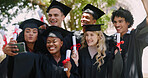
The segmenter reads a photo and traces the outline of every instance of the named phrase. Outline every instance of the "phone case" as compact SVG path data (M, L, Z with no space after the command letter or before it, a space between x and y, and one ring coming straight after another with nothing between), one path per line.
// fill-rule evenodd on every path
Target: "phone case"
M14 51L14 53L25 53L26 52L25 43L23 42L18 42L20 43L13 44L11 45L16 45L18 47L16 48L20 50L18 51Z

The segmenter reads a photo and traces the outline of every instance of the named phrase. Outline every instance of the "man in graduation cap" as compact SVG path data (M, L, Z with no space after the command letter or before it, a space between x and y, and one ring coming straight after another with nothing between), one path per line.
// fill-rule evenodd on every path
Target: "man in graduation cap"
M96 7L90 4L88 4L81 10L83 11L81 19L81 26L89 24L95 24L98 19L105 14L103 11Z
M81 18L81 25L83 28L83 33L85 30L85 26L82 25L92 24L95 24L98 19L105 14L103 11L96 7L90 4L87 4L82 10L83 12ZM115 44L111 42L113 42L112 37L107 36L104 32L104 34L106 38L106 42L108 45L106 46L110 49L109 45L110 46L114 46L111 44ZM77 43L80 43L81 42L81 38L83 35L84 34L79 32L79 31L75 31L77 32L74 32L74 34L77 38Z
M56 26L61 27L62 23L62 22L69 12L70 12L71 8L59 2L54 0L54 2L53 0L50 6L49 6L46 12L47 12L48 16L48 21L51 26Z
M82 26L84 25L91 24L95 24L98 19L105 14L103 11L96 7L90 4L88 4L82 9L83 13L82 11L81 21L81 25L83 28L83 33L85 29L86 28Z
M111 19L113 24L117 31L117 33L118 33L122 34L120 35L120 39L124 41L124 44L121 45L122 50L121 53L123 61L123 66L122 77L120 78L143 78L142 69L142 58L143 50L147 45L148 47L148 38L147 40L148 36L148 0L141 0L143 3L144 7L146 11L147 16L143 20L137 27L135 30L128 30L128 28L132 27L134 21L133 16L130 11L126 10L127 9L120 8L117 10L116 10L112 13L112 17Z
M70 12L71 8L59 2L54 0L54 2L53 0L50 6L49 6L46 12L47 12L48 16L48 21L51 26L55 26L62 27L62 22L69 12ZM67 49L71 48L69 47L72 46L72 35L74 34L69 33L71 34L66 35L68 36L64 38L64 42L63 47L65 47Z
M96 7L90 4L88 4L81 10L83 11L81 19L81 25L83 28L83 32L85 32L85 26L82 25L84 25L95 24L98 19L105 14L103 11ZM105 37L106 41L106 45L108 50L112 53L114 53L115 49L117 48L116 45L115 41L114 41L112 36L108 36L104 33L103 33ZM109 75L112 75L113 78L118 78L120 75L122 69L122 65L120 65L121 67L121 69L110 69L110 72L114 72L111 74ZM113 68L111 65L115 66L117 65L113 65L119 63L116 61L120 61L121 56L119 54L116 56L115 57L114 61L113 59L114 63L115 64L110 64L110 65L111 67L109 68ZM75 36L76 34L77 39L77 44L81 42L81 39L83 35L83 33L81 34L77 34L79 32L74 33ZM113 63L112 61L111 63ZM118 73L120 74L117 74Z
M98 19L105 14L103 11L96 7L90 4L88 4L82 9L83 13L82 11L81 22L81 26L84 28L82 30L84 31L75 31L74 34L76 36L77 40L77 44L79 44L81 41L81 37L82 37L85 30L85 27L83 25L91 24L95 24Z

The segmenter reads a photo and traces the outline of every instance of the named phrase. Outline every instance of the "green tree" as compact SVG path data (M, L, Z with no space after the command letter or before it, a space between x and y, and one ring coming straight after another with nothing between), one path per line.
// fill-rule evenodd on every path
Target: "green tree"
M46 11L47 7L49 6L52 1L53 0L0 0L1 5L0 6L0 10L1 8L0 12L1 16L0 14L0 23L5 19L9 20L8 21L7 23L10 23L12 19L12 17L15 17L21 10L21 9L25 8L32 9L37 9L34 7L39 6L43 13L46 17L47 20L48 18ZM116 0L63 0L59 1L61 2L68 6L72 8L72 9L69 15L70 15L70 20L67 21L69 22L65 22L64 20L64 25L65 29L70 28L70 30L81 30L82 28L80 23L82 11L82 9L86 4L90 3L96 7L101 8L99 9L105 10L106 8L111 6L115 4L116 2ZM104 31L107 27L107 24L110 20L110 14L107 14L105 15L98 20L97 23L105 24L105 26L103 26ZM8 11L15 7L16 9L14 10L17 10L13 13L11 13ZM17 6L19 8L16 8ZM1 24L0 27L1 29ZM30 4L32 5L29 5Z

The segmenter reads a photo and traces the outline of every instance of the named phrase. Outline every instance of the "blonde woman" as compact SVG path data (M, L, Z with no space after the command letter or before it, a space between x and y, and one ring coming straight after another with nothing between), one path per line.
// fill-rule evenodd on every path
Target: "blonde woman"
M101 26L100 24L98 25L83 25L85 26L85 30L84 35L82 39L82 46L80 50L79 51L79 57L77 54L73 54L72 57L77 65L78 65L79 71L79 75L80 73L81 78L108 78L109 74L110 74L108 70L108 63L109 59L107 51L106 52L105 38L101 30Z

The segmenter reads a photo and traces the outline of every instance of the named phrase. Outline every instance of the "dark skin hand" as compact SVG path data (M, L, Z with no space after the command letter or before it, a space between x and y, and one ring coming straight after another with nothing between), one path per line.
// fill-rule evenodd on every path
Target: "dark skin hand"
M18 47L16 46L12 46L11 44L17 43L17 41L15 40L12 39L14 38L11 38L9 43L4 47L3 51L6 55L13 56L17 55L19 53L13 53L13 51L19 51L19 49L14 49Z
M68 71L65 71L68 78L69 78L71 73L70 72L70 71L72 67L72 66L70 61L67 61L64 66L64 68L68 68Z

